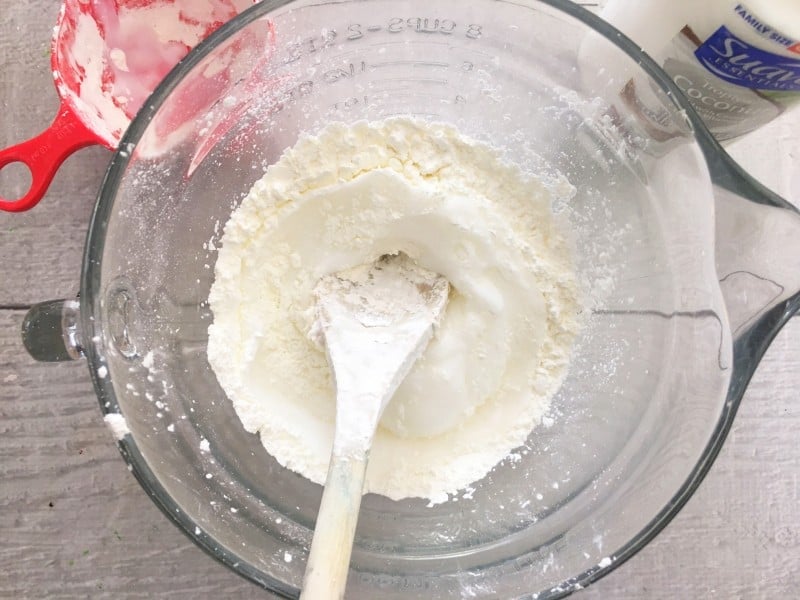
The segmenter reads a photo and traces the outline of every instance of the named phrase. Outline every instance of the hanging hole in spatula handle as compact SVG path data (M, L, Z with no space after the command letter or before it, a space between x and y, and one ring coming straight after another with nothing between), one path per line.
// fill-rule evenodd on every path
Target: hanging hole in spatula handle
M86 127L66 102L62 102L57 116L49 128L37 136L27 141L0 151L0 170L13 163L23 163L30 172L31 183L29 189L22 197L15 199L5 198L0 190L0 210L10 212L19 212L27 210L36 205L45 194L57 170L67 157L77 150L87 146L106 143L97 134Z

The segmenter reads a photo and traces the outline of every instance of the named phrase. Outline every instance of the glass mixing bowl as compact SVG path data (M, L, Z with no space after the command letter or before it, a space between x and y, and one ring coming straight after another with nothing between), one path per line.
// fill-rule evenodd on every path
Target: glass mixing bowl
M289 598L298 594L322 488L280 466L242 426L207 362L208 298L222 226L248 189L297 137L332 122L377 119L399 114L452 123L464 132L498 147L508 159L545 176L576 233L579 269L594 298L567 377L544 424L532 432L526 445L473 486L475 491L431 508L421 499L394 501L373 494L364 497L347 590L352 598L560 597L597 579L639 550L675 515L700 482L720 448L747 383L771 338L798 306L800 218L797 211L744 175L712 138L671 81L639 48L602 21L566 0L471 1L338 0L333 2L265 0L223 27L181 62L150 98L122 140L105 179L88 234L79 301L53 302L34 307L24 325L25 342L34 357L52 360L86 356L102 409L135 476L167 515L212 556L263 587Z

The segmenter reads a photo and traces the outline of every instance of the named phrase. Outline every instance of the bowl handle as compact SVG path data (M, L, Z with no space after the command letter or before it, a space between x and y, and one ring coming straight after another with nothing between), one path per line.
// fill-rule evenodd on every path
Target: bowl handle
M755 364L773 338L788 319L800 310L800 212L792 205L753 179L725 153L720 151L710 163L714 185L716 228L716 260L717 272L728 313L733 340L740 358L751 364Z
M79 324L80 318L80 303L76 300L55 300L37 304L30 308L22 323L22 339L27 352L36 360L42 362L59 362L79 359L84 356Z

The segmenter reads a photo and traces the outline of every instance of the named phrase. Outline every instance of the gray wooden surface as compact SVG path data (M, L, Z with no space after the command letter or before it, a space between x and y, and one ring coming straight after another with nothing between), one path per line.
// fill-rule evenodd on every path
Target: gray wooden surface
M0 598L253 598L267 595L206 556L164 518L127 471L100 416L85 364L36 365L24 352L17 334L27 306L33 302L76 294L84 236L94 196L110 154L93 147L71 158L59 173L46 199L33 211L19 215L0 214ZM800 378L800 319L795 319L777 338L748 391L729 440L704 484L673 523L640 554L590 589L575 596L584 599L693 598L797 598L800 593L800 406L797 389ZM58 103L49 77L48 40L58 7L56 0L33 0L23 3L0 0L0 147L37 133L55 112ZM800 111L796 111L734 146L732 153L757 177L783 195L800 199ZM0 187L4 192L15 185L3 174Z

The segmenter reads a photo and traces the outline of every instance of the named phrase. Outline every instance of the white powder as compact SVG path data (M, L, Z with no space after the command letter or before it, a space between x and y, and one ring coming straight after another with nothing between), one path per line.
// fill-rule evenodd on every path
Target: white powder
M441 319L448 299L449 285L444 278L415 264L403 253L381 257L377 263L360 266L323 277L314 288L315 302L314 318L308 337L315 343L325 348L336 381L337 420L333 452L341 458L362 456L369 447L375 427L382 412L407 374L424 351Z
M521 444L542 419L565 374L573 341L578 331L578 289L570 248L551 210L551 195L537 177L502 162L494 149L464 137L448 126L398 118L372 123L330 124L315 137L302 138L258 181L225 226L209 301L215 318L209 330L208 358L247 431L259 432L264 446L281 464L321 484L325 479L332 442L335 404L334 385L324 352L307 337L314 317L314 287L322 276L376 260L380 255L404 252L421 266L446 277L453 290L438 332L386 409L373 444L365 489L392 498L421 497L438 502L480 478Z
M124 416L118 413L109 413L104 416L104 420L114 436L116 440L122 440L126 435L130 434L130 430L124 417Z

